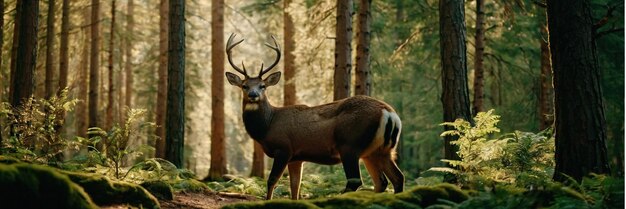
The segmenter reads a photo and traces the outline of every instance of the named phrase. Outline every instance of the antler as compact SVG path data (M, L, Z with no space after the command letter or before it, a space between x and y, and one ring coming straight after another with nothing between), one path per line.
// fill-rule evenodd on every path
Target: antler
M243 70L236 65L232 60L231 56L231 52L232 48L233 48L244 41L246 39L243 39L234 43L234 45L232 42L236 34L232 33L229 38L227 42L226 51L228 60L231 66L237 71L242 74L247 78L249 77L246 71L245 67L242 61Z
M273 40L274 46L271 45L267 43L264 44L274 50L277 54L277 57L274 63L267 68L265 69L263 69L263 62L261 65L261 70L258 77L260 78L261 76L269 71L278 64L279 61L281 57L281 52L278 44L274 36L272 34L271 37Z

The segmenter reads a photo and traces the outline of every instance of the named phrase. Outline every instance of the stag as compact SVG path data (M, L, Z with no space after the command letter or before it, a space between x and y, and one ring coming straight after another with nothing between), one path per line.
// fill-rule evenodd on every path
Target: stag
M226 51L229 63L238 72L243 75L243 79L239 76L229 72L224 73L230 84L241 88L243 95L243 120L247 133L262 146L265 154L274 159L267 183L267 199L271 199L274 187L287 166L289 174L292 199L298 199L303 161L329 165L342 163L347 182L344 192L355 191L362 185L359 163L359 158L363 161L375 185L375 192L383 192L388 186L387 178L390 180L396 193L403 191L405 177L395 163L395 150L401 130L401 120L392 107L384 102L367 96L356 96L313 107L298 105L279 107L272 106L265 95L266 88L277 84L281 76L280 72L271 73L265 79L261 78L279 63L281 55L280 47L272 35L273 45L265 44L277 53L277 57L273 64L265 69L261 63L261 69L257 77L249 77L244 64L241 69L232 61L231 50L245 40L234 42L235 34L231 34L227 42Z

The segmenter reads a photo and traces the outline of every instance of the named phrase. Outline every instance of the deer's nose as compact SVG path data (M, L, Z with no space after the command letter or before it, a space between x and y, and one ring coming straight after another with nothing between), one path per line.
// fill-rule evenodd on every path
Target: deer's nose
M252 91L248 93L248 98L252 101L257 101L259 98L259 93L255 92L256 91Z

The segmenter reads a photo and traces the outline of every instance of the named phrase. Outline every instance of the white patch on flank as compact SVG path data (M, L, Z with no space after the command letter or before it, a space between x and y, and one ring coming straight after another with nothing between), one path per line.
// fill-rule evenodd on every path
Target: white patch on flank
M259 104L255 103L247 103L244 108L244 111L253 111L259 109Z
M371 143L364 151L361 155L361 157L364 157L369 155L374 151L377 149L382 148L382 147L384 143L384 134L386 125L389 118L390 117L392 117L392 114L398 116L394 113L390 113L388 110L382 109L382 115L379 121L379 125L374 138Z

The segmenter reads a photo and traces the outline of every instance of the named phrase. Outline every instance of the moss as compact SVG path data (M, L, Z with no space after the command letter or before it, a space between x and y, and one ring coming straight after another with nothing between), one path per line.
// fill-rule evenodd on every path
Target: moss
M271 201L266 201L252 202L236 204L228 205L221 208L223 209L274 209L278 208L283 209L321 209L321 208L307 201L282 200L281 200L269 200Z
M89 194L95 203L99 205L127 204L139 207L150 208L161 208L156 198L142 187L138 185L122 182L114 182L103 176L92 174L77 173L65 171L63 171L72 181L83 187L85 191Z
M26 164L18 164L8 165L0 164L0 200L2 207L11 208L98 208L81 187L74 183L66 176L57 172L53 169L48 167Z
M16 158L8 156L0 155L0 163L5 164L11 164L20 163L21 161Z
M173 180L169 182L168 183L172 186L174 190L178 191L199 192L210 190L208 186L204 183L194 179L181 179L177 180Z
M435 186L442 188L448 193L448 198L446 199L454 202L459 203L468 199L469 197L468 193L462 190L457 186L452 184L447 183L443 183Z
M157 198L163 200L173 200L173 190L171 186L165 182L163 181L148 181L150 182L145 182L141 184L140 185L150 192L152 194Z

